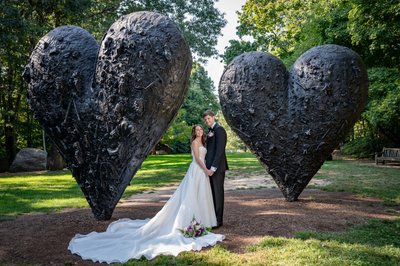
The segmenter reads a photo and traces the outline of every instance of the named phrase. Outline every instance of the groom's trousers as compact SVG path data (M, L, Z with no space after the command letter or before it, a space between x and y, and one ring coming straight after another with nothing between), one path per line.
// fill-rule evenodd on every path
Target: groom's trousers
M225 172L215 172L212 176L208 177L210 178L210 183L212 191L213 199L214 206L217 220L217 226L219 226L223 224L224 199L224 186Z

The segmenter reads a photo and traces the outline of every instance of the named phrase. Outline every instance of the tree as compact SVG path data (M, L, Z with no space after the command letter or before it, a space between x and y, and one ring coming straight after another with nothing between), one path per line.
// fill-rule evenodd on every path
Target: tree
M161 141L161 143L166 145L171 148L173 153L186 153L190 152L191 125L190 127L184 119L186 111L185 109L181 108L178 113L172 125L168 129L165 133Z
M337 44L351 48L357 52L359 52L359 48L352 45L350 36L347 29L348 21L348 13L351 7L348 1L326 0L311 4L308 10L308 13L304 15L305 20L301 26L301 30L298 34L298 38L294 45L292 53L284 55L283 60L286 66L290 67L298 57L312 47L327 44Z
M369 89L368 102L365 110L362 115L361 119L355 125L347 140L341 148L344 153L358 157L373 157L375 152L381 151L383 147L400 147L400 73L399 69L387 68L372 68L368 70L369 82Z
M247 147L244 143L231 128L226 121L224 116L223 115L222 111L219 111L217 115L216 115L218 123L219 123L223 126L226 131L227 135L227 141L226 150L236 151L237 150L247 151Z
M237 56L245 52L257 51L259 46L256 42L245 41L241 40L230 40L228 45L225 49L224 53L222 56L223 62L227 65Z
M3 126L1 132L0 140L5 148L0 153L5 155L11 163L18 148L28 144L39 145L37 139L41 137L37 134L40 130L31 113L26 107L26 85L22 78L22 73L32 50L40 38L49 31L58 26L68 24L80 26L91 32L99 41L108 27L121 15L140 10L158 11L170 17L179 24L193 52L202 60L202 57L216 55L217 53L214 47L222 27L226 24L222 14L215 8L212 0L199 1L165 0L156 0L152 1L142 0L106 0L72 0L56 1L52 0L30 1L23 1L9 0L0 2L0 122ZM28 124L22 126L23 122Z
M207 110L219 110L219 105L217 99L217 97L214 93L214 86L213 82L208 75L207 71L200 64L195 62L193 65L190 81L189 89L181 108L186 110L185 114L183 118L187 123L189 125L201 124L203 122L202 117L203 112Z
M254 38L260 50L268 51L277 56L284 56L292 52L301 32L302 26L309 11L312 3L317 2L313 0L248 0L239 13L239 20L238 35L241 37L248 35Z
M383 0L379 1L359 0L351 0L352 7L348 14L349 20L348 28L351 39L351 44L363 47L363 57L369 66L384 66L400 68L400 2L397 0Z
M363 115L363 117L368 123L372 131L378 133L378 137L385 138L395 147L400 147L400 70L391 68L373 68L368 71L370 85L369 94L369 98L366 110Z
M400 33L400 5L398 0L370 1L366 0L325 0L321 1L311 0L248 0L240 13L238 32L239 36L252 36L258 45L259 50L270 52L283 59L289 65L302 53L314 46L326 44L336 44L348 47L359 53L369 67L399 67L400 63L400 49L399 45Z
M201 57L206 57L218 55L215 47L222 29L226 23L222 13L214 7L214 0L204 0L200 1L196 0L155 0L151 1L147 0L123 0L120 5L119 12L126 14L134 11L145 10L157 11L166 15L179 24L188 43L194 53Z
M1 122L3 125L5 154L10 164L13 160L16 154L17 146L31 145L38 144L33 140L41 137L40 131L38 127L38 123L33 120L32 115L26 103L26 85L22 78L22 73L27 62L30 53L36 44L39 38L52 28L64 24L73 24L78 23L84 19L81 15L89 8L90 0L81 1L75 0L64 1L61 3L58 1L21 1L9 0L11 1L0 1L0 100Z
M307 14L300 33L298 41L295 46L294 53L295 59L305 51L314 46L331 43L345 46L350 48L359 53L368 67L398 67L400 64L400 59L397 55L400 50L399 44L400 34L400 5L397 0L374 1L356 0L341 1L333 0L325 0L311 5Z
M212 110L216 113L220 108L217 99L217 97L214 93L214 86L212 81L208 76L207 71L200 64L195 62L192 69L189 88L183 104L178 114L173 123L164 135L161 141L164 144L166 144L172 148L173 152L179 153L190 152L190 137L191 127L197 124L203 125L203 112L207 110Z
M336 44L348 47L355 51L362 57L368 68L370 86L368 103L360 121L356 125L344 149L360 156L368 156L381 149L383 145L399 146L399 95L399 82L398 73L400 62L399 52L400 48L400 4L398 0L369 1L365 0L325 0L321 1L309 0L302 1L296 0L249 0L243 7L240 13L238 33L241 37L251 36L256 40L253 44L255 49L269 52L281 58L287 67L291 66L296 59L307 50L315 46L326 44ZM238 42L231 42L230 46L226 48L224 57L226 63L244 47Z

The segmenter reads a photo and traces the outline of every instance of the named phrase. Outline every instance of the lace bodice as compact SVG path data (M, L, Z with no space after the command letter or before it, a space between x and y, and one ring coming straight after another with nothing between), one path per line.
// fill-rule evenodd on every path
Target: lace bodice
M201 145L199 148L199 154L200 152L199 156L202 161L205 161L205 157L207 152L207 149L203 146ZM191 152L192 156L192 161L195 162L195 159L193 150L193 148Z

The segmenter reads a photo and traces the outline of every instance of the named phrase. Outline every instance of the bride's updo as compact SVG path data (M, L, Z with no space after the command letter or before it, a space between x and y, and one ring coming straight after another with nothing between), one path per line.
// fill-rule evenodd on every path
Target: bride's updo
M199 127L203 130L203 134L201 140L203 145L205 145L206 141L206 135L204 133L204 128L199 124L197 124L192 127L191 136L191 144L196 138L196 128Z

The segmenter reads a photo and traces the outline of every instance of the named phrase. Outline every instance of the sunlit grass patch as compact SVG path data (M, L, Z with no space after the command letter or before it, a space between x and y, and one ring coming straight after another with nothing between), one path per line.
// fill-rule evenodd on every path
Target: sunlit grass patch
M367 224L351 227L347 231L338 233L301 232L294 238L274 237L266 236L257 244L244 247L245 252L241 253L232 253L222 246L218 245L200 252L183 252L178 257L166 256L160 256L149 262L143 258L140 260L132 260L123 265L283 265L372 265L400 265L400 239L399 234L400 220L388 221L380 221L374 220Z
M75 181L69 171L58 171L54 172L47 172L39 174L15 175L0 178L0 216L12 216L17 214L33 212L52 211L73 207L84 207L88 206L87 202Z
M33 174L12 174L0 177L0 216L11 216L23 213L42 211L53 211L65 208L89 207L79 187L68 170L63 171L48 172ZM337 161L326 162L314 178L327 180L330 184L319 187L314 185L307 188L319 188L329 191L346 191L365 196L372 196L380 198L392 206L400 203L400 170L359 164L353 161ZM143 163L141 168L132 180L131 185L126 188L123 199L134 194L160 187L179 183L186 173L192 159L190 154L174 154L172 155L161 155L149 156ZM250 153L227 153L230 170L228 176L238 176L242 178L253 175L267 175L266 171L260 164L254 155Z
M313 178L318 179L323 179L329 181L328 185L322 187L314 186L309 186L309 188L319 188L326 191L344 192L343 191L355 193L364 196L368 196L377 197L383 200L388 205L400 204L400 169L392 168L383 168L372 165L358 164L357 162L345 160L337 160L333 161L326 161L320 170Z
M246 247L244 253L233 253L226 249L223 244L197 252L183 252L178 257L160 256L151 261L144 260L131 260L125 265L400 265L400 223L398 219L394 221L372 221L366 225L355 226L344 232L339 233L299 232L295 238L288 238L267 236L258 244ZM43 211L48 212L60 210L66 208L89 207L79 187L69 171L58 171L34 174L18 175L12 175L5 177L0 177L0 217L4 219L23 213ZM398 212L397 207L400 202L400 190L399 169L395 169L365 165L352 161L337 161L326 162L314 178L328 180L329 184L322 187L314 186L328 191L342 191L353 192L361 195L378 197L393 205L392 212ZM135 176L124 193L123 198L139 192L163 186L179 183L184 176L191 161L191 154L165 155L149 156ZM228 160L231 171L235 174L244 177L254 174L266 174L265 169L261 167L257 159L251 153L228 153Z

